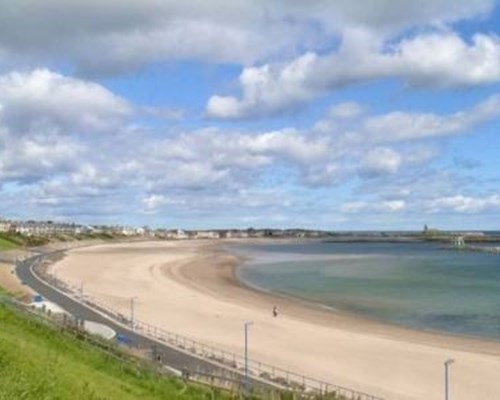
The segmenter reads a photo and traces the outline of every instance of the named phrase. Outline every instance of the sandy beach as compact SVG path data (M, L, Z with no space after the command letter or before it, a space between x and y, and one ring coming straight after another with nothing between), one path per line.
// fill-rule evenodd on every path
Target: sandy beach
M211 241L186 241L182 242L147 242L105 245L70 250L65 258L50 267L49 272L76 288L83 284L84 292L124 314L129 315L131 297L136 297L135 315L139 320L239 354L243 354L243 323L253 321L250 331L250 357L313 377L394 400L437 400L443 398L443 362L450 357L456 360L451 371L451 398L457 400L500 399L500 343L412 330L393 326L341 313L336 313L297 301L256 291L244 286L236 279L235 269L242 261ZM281 314L274 319L271 310L276 304Z

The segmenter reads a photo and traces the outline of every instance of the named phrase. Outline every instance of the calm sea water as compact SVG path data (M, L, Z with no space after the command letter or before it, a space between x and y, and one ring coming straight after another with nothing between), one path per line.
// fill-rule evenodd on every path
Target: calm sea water
M438 330L454 333L486 337L500 340L500 255L494 254L458 252L441 248L437 245L424 243L396 244L382 243L306 243L302 244L278 244L234 246L232 250L252 258L239 271L240 278L249 284L265 290L291 295L337 309L356 313L409 327Z

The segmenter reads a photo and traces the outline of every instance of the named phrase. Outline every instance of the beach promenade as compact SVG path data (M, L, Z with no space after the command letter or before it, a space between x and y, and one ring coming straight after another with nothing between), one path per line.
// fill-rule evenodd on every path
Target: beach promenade
M443 362L450 357L458 360L451 371L453 400L474 400L480 398L496 398L500 390L500 383L496 376L500 366L500 343L413 331L338 313L329 312L313 306L249 289L238 282L234 270L241 261L209 241L189 241L184 242L152 242L98 246L70 251L67 257L53 265L48 271L75 288L83 284L85 292L127 315L130 309L130 299L135 298L135 314L138 319L231 352L243 354L243 327L245 322L251 321L249 342L251 358L351 388L394 400L443 399ZM277 304L280 314L276 319L272 315L272 306Z
M169 365L181 371L185 369L193 371L198 370L202 370L207 373L222 374L221 368L213 364L188 355L164 345L133 330L113 321L101 313L61 292L57 290L51 285L46 283L35 274L32 269L33 263L31 259L18 262L16 269L16 273L23 283L47 299L63 308L66 311L77 318L89 321L100 323L114 330L116 334L127 338L129 344L147 351L153 348L166 359L169 359Z

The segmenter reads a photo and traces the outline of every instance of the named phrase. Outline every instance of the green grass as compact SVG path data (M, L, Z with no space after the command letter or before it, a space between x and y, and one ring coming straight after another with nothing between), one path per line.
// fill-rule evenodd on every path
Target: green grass
M44 237L30 236L25 236L18 233L5 232L0 234L0 251L6 250L10 250L25 246L30 247L43 245L48 244L50 240Z
M88 344L40 323L0 305L0 400L31 399L35 400L78 399L110 400L145 399L212 399L214 395L210 389L185 384L181 379L160 377L153 372L121 363L110 355L104 354ZM229 397L218 393L215 397L219 399Z
M75 235L60 234L49 236L28 236L13 232L2 232L0 235L0 251L15 249L21 247L33 247L45 245L51 242L65 242L87 240L110 240L123 238L123 236L118 234L104 233L87 233Z
M19 311L14 311L1 302L7 295L4 289L0 288L0 400L125 400L140 399L219 400L242 400L244 396L186 382L178 378L162 376L155 372L152 366L115 348L112 352L104 352L96 346L77 338L66 331L61 331ZM263 392L257 391L247 398L253 400L297 400L302 398L291 392L283 391ZM345 400L344 396L337 396L334 392L325 395L307 396L308 400Z
M4 237L0 236L0 251L11 250L15 249L19 247L19 244Z

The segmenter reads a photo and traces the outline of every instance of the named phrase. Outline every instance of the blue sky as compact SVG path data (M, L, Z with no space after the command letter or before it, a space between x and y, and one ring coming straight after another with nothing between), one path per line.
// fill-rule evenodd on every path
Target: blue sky
M8 0L0 3L0 217L189 228L302 227L338 230L389 229L420 229L424 224L445 229L500 229L500 141L498 133L500 113L500 4L492 0L357 1L199 1L121 0L113 3L73 0Z

